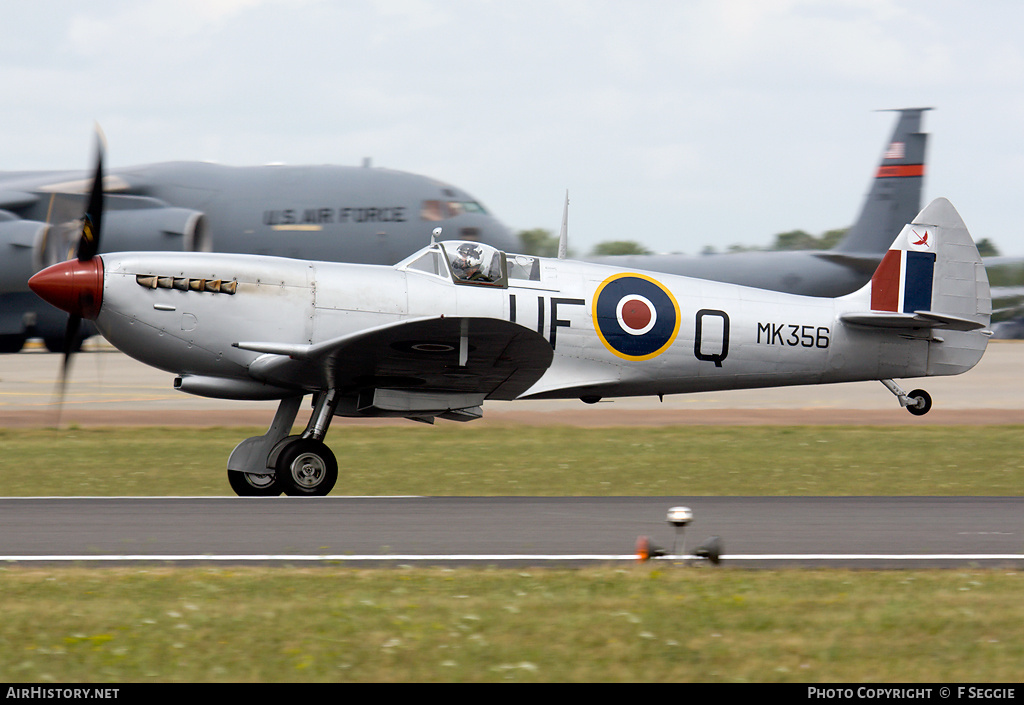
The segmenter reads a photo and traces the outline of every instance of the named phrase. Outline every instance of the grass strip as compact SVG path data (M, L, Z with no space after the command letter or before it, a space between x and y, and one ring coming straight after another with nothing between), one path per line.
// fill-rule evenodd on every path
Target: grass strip
M348 427L338 422L326 438L339 458L340 479L333 493L347 495L564 496L677 495L788 496L871 495L1019 496L1024 488L1024 456L1019 452L1024 426L921 427L747 426L614 427L606 428L439 425L435 427ZM182 429L121 427L54 430L0 430L0 471L7 496L174 496L230 494L224 467L232 448L245 437L262 433L259 429L231 428Z
M282 681L607 682L1019 682L1024 674L1024 601L1024 573L998 570L912 571L765 571L640 565L573 570L435 569L355 570L337 567L282 569L239 568L0 569L5 619L0 620L0 680L11 682L278 682Z

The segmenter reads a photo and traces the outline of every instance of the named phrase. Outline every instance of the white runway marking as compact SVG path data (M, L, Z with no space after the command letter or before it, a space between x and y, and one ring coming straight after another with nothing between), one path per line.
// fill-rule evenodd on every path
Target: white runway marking
M0 562L130 562L143 561L200 562L205 561L232 562L493 562L540 561L638 561L637 556L632 554L441 554L432 555L410 554L360 555L343 554L311 555L268 554L264 555L214 554L126 554L122 555L70 555L0 556ZM764 561L909 561L1024 561L1024 554L736 554L721 556L721 562ZM704 560L693 556L660 556L653 561L699 561Z

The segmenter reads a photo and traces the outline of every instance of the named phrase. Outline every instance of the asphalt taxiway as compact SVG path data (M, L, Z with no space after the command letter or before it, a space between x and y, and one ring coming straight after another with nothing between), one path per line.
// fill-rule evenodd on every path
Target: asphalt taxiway
M422 497L206 498L36 498L0 499L0 560L21 563L103 564L132 562L398 565L402 564L573 565L636 560L636 538L644 536L673 556L684 556L713 535L722 541L722 566L836 566L886 568L967 566L1024 567L1024 498L944 497ZM668 508L688 505L695 520L680 533L665 521Z

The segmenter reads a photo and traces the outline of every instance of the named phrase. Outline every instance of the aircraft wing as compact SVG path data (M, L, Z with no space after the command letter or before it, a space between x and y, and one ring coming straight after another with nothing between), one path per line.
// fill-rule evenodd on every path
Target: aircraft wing
M0 208L7 210L16 210L36 203L40 199L37 195L23 191L15 191L0 189Z
M250 364L249 371L252 376L270 384L312 390L337 389L347 393L376 389L402 389L425 393L476 395L481 399L511 400L523 393L541 377L552 363L552 346L536 332L505 320L486 318L438 317L395 322L312 345L242 342L236 344L238 348L265 353Z

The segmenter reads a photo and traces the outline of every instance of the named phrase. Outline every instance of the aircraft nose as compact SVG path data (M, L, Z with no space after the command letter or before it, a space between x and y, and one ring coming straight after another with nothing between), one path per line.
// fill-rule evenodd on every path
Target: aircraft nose
M103 264L100 257L93 257L84 263L74 259L56 264L37 273L28 282L30 289L47 302L73 315L92 320L97 317L102 303L103 283Z

